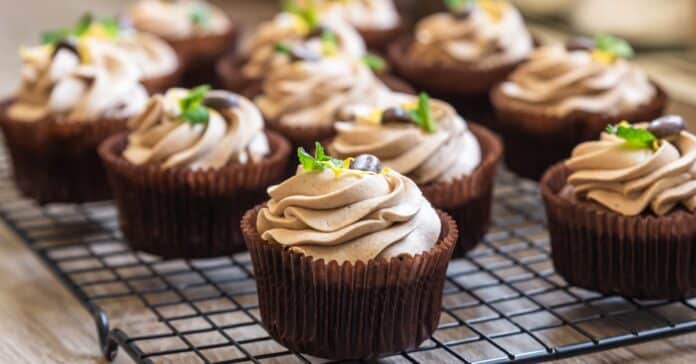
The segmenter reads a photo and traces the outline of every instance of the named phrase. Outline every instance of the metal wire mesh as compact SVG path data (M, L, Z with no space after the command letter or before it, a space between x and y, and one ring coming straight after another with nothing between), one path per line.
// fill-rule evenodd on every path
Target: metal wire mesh
M291 352L271 339L261 324L251 262L247 254L208 260L186 261L163 261L149 255L129 250L118 231L116 210L110 202L79 205L54 205L43 208L20 196L12 183L6 157L0 154L0 216L94 315L104 354L112 359L118 345L138 363L247 363L315 363L328 361ZM577 355L696 330L696 300L670 301L638 301L615 296L605 296L567 285L554 271L549 256L549 242L537 186L503 171L498 181L495 197L493 226L483 242L465 259L453 260L449 267L439 328L420 348L380 360L386 362L479 362L537 361Z

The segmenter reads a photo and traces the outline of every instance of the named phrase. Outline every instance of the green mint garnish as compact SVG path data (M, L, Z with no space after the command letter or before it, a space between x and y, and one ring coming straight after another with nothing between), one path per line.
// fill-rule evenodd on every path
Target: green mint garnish
M444 2L447 8L451 11L455 12L462 9L465 5L470 4L476 1L477 0L444 0Z
M431 114L430 105L430 99L427 93L422 92L419 96L418 106L416 110L411 110L409 113L411 117L418 126L425 131L429 133L435 132L437 128L434 120Z
M623 122L617 125L611 125L607 126L606 131L608 133L616 136L625 140L626 145L635 148L654 148L657 146L658 138L646 129L638 128L632 126L626 122Z
M381 57L371 53L367 53L363 58L363 62L372 70L376 72L380 72L385 70L387 66L385 60Z
M210 13L208 8L200 4L196 4L192 9L190 15L190 19L193 24L199 27L206 27L209 23L210 17Z
M611 54L617 57L624 58L630 58L634 56L634 51L628 42L622 39L608 35L597 35L594 39L595 49L606 52Z
M302 6L298 5L295 1L291 0L287 0L283 2L283 10L286 12L297 15L299 17L305 22L309 29L313 29L317 27L320 22L320 18L318 10L313 6Z
M58 30L42 32L41 37L41 43L44 44L51 44L49 45L55 44L66 38L70 37L72 34L71 30L67 29L60 29Z
M203 101L207 92L212 88L208 85L202 85L193 89L184 97L178 102L181 110L181 115L184 120L192 125L208 123L209 118L209 109L203 105Z
M288 44L280 42L274 45L274 50L276 53L289 54L291 53L291 48Z
M315 148L314 157L310 154L302 147L298 148L297 153L299 162L305 171L310 172L318 172L323 171L328 168L339 167L342 165L342 161L333 158L325 154L325 151L323 147L319 142L315 142Z
M87 32L94 21L93 15L90 13L85 13L80 18L74 29L74 32L77 37L84 35Z
M73 28L65 28L43 32L41 35L41 43L44 44L54 45L64 39L71 37L80 37L85 35L95 23L101 25L109 37L117 37L119 33L120 29L118 22L115 18L108 18L101 21L96 21L91 13L87 13L80 17L80 18Z
M118 21L115 17L110 17L112 18L107 18L102 21L101 23L107 33L112 37L116 37L118 36L121 29L121 27Z
M326 30L321 33L322 53L327 56L331 56L336 54L338 50L338 41L334 33L330 30Z

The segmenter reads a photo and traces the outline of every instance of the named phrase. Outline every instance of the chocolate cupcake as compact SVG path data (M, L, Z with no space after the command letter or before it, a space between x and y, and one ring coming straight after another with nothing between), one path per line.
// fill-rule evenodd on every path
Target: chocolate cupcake
M23 61L21 83L15 95L0 104L0 123L11 158L15 180L20 190L24 195L41 203L62 202L85 202L108 199L110 194L102 166L97 154L97 145L109 136L125 129L127 118L140 112L147 102L147 92L139 82L140 74L138 67L122 49L114 44L91 38L84 37L77 39L53 39L51 43L31 48L23 48L20 52Z
M261 84L275 65L288 63L290 61L277 49L294 47L301 48L317 48L322 39L334 39L337 52L358 59L366 55L366 47L359 34L349 25L340 19L333 17L329 18L317 13L315 9L291 8L278 14L273 19L260 23L241 46L241 51L237 54L231 53L219 61L217 65L217 71L222 84L227 89L245 94L250 97L256 96L261 91Z
M507 166L514 172L524 177L535 179L540 178L545 169L569 155L573 146L581 142L594 139L608 124L617 123L622 120L650 120L662 115L666 102L666 95L657 85L650 81L644 72L630 64L627 60L632 54L630 46L622 40L608 36L600 36L580 48L581 42L574 42L566 47L558 45L541 48L535 52L529 62L517 69L508 80L495 88L490 95L498 118L497 124L505 142Z
M330 40L324 39L307 47L289 47L277 50L287 61L274 66L263 83L262 94L254 99L263 113L270 128L277 131L285 136L296 145L310 147L314 141L330 138L334 132L333 125L336 120L336 114L341 108L365 100L377 101L390 97L391 92L362 61L345 54L330 51L334 48Z
M244 212L264 199L265 188L278 180L285 169L290 151L288 142L277 134L264 132L263 118L257 108L246 98L223 91L210 91L203 86L190 91L183 89L171 89L164 95L156 95L151 98L145 111L128 122L133 133L116 135L100 145L99 153L106 167L118 209L120 228L132 248L167 258L198 258L228 255L245 249L238 223Z
M533 40L526 28L523 19L515 7L504 1L478 0L457 2L462 5L453 6L449 12L438 13L428 16L417 23L413 36L404 37L394 42L389 48L388 57L397 74L412 84L417 88L449 102L464 116L491 126L494 120L488 98L488 92L497 83L503 80L518 65L527 58L534 48Z
M361 154L372 154L381 159L384 165L411 178L420 186L425 196L435 207L446 211L457 221L460 233L457 255L462 255L473 247L485 233L490 223L493 187L497 166L502 154L502 145L491 132L480 126L465 122L451 106L441 101L430 100L425 93L418 97L407 95L395 95L391 102L378 107L366 106L356 106L347 111L352 121L340 122L336 124L337 135L329 147L330 152L339 157L344 157Z
M542 179L541 187L547 213L552 247L552 255L556 271L571 284L608 294L615 294L642 299L672 299L696 295L696 256L693 252L696 239L696 136L684 130L684 122L679 116L666 116L649 123L631 125L624 123L608 128L597 141L586 142L577 146L568 160L549 169Z
M447 266L457 238L457 226L446 214L434 210L411 180L395 172L383 169L375 156L363 155L342 161L326 156L319 145L314 156L299 151L301 164L296 175L277 186L269 188L270 202L247 212L241 224L252 259L258 290L259 306L263 325L274 339L291 350L334 359L372 358L416 347L430 336L437 326L441 310L441 299Z
M178 0L174 1L156 0L140 0L130 8L129 17L132 21L135 28L141 31L153 34L166 40L174 49L185 66L184 82L189 85L214 82L216 77L214 70L217 59L236 48L237 27L222 10L206 1L196 0Z

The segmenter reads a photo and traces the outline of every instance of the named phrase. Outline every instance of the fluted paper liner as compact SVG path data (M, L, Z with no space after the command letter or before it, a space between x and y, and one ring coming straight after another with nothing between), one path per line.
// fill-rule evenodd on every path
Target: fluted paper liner
M89 121L71 121L61 120L51 116L35 121L22 121L10 119L6 112L13 100L6 100L0 104L0 123L12 163L14 179L22 194L42 204L59 202L74 203L88 202L108 199L111 195L102 164L97 153L98 144L111 135L126 130L127 119L105 119Z
M288 162L290 147L286 140L273 132L267 132L272 154L257 163L232 164L222 168L194 171L184 168L163 169L156 164L135 165L123 158L122 154L127 144L127 134L123 133L110 138L100 146L99 153L105 164L118 210L121 230L132 248L167 258L202 258L228 255L246 250L239 226L239 222L245 211L266 199L266 188L280 180Z
M491 99L496 115L496 125L503 138L506 152L505 159L507 166L518 175L535 180L539 180L546 169L552 165L570 156L573 148L578 144L585 141L597 139L600 133L610 124L614 124L624 120L635 122L652 120L662 115L667 103L667 95L656 83L655 86L658 91L656 95L651 101L632 110L616 115L599 114L577 111L561 117L546 113L535 113L518 106L504 95L498 85L491 93Z
M339 265L336 261L326 262L286 249L278 243L262 240L256 229L256 218L261 205L246 213L241 223L243 233L251 255L258 292L259 306L264 327L275 340L293 350L321 357L336 359L371 358L416 347L430 336L437 327L441 310L441 302L447 266L457 238L457 229L453 220L446 214L438 211L443 227L439 243L428 252L402 258L378 259L352 264L348 262Z
M491 218L492 195L497 168L503 152L502 144L495 135L484 127L468 122L468 127L479 142L482 154L482 159L480 164L471 175L461 177L449 182L437 182L421 187L424 195L431 203L435 207L445 211L452 216L457 223L459 230L459 243L455 251L455 256L462 256L476 245L488 230Z
M637 216L625 216L597 206L590 202L575 202L559 196L571 171L560 162L548 170L541 182L541 191L545 203L552 248L552 257L555 269L570 284L607 294L616 294L639 299L673 299L696 295L696 215L680 209L660 218L648 213Z

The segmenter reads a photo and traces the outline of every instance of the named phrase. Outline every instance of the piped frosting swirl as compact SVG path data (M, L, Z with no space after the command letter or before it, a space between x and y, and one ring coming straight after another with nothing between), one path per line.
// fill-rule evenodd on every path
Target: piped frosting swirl
M352 115L353 121L345 121L336 123L337 136L329 147L330 152L339 157L344 157L366 153L379 157L384 165L411 178L419 185L442 181L447 181L471 174L481 162L481 149L476 138L467 127L466 123L451 106L441 101L430 100L430 112L437 126L434 132L428 132L412 122L383 122L385 110L399 108L410 108L418 101L414 96L402 94L394 94L390 100L376 107L370 106L354 106L347 113Z
M206 1L194 0L178 0L174 1L154 0L140 0L131 7L130 14L135 27L139 30L169 39L183 39L201 35L216 34L221 34L228 31L231 26L230 20L222 10Z
M506 2L486 0L479 0L468 12L465 16L453 13L437 13L424 18L416 25L414 41L407 53L409 57L430 65L466 65L471 68L484 70L517 63L527 58L533 49L533 41L520 14L515 7Z
M626 216L632 216L651 211L657 215L665 215L681 206L692 212L696 212L696 136L684 130L674 136L655 143L657 148L638 148L628 145L624 139L604 132L598 141L585 142L577 146L565 164L573 172L567 180L576 198L593 201L611 210ZM639 124L638 127L645 128L648 124Z
M144 108L148 98L147 93L139 81L141 74L138 67L124 50L114 44L92 39L84 39L78 46L54 47L48 45L25 49L21 51L24 64L21 73L21 83L13 103L7 111L9 117L16 120L33 121L39 120L49 115L57 116L66 121L85 121L96 120L103 117L112 118L123 118L137 114Z
M398 27L400 23L400 17L393 0L346 0L338 2L336 12L349 23L355 27L362 30L381 30L392 29Z
M414 182L395 172L377 174L373 173L359 175L345 174L337 177L332 171L308 172L299 167L297 174L279 185L269 188L270 202L258 214L257 229L263 239L276 242L295 251L328 262L334 260L341 264L345 262L366 262L371 259L399 257L405 255L415 255L431 249L437 244L441 229L441 223L435 211L423 196Z
M501 91L510 100L520 107L555 115L564 116L576 111L614 115L631 110L650 101L656 94L656 89L645 73L630 64L627 60L620 58L607 62L594 58L590 50L569 50L562 45L542 47L534 52L530 60L515 70L507 81L502 84Z
M128 140L128 145L123 154L125 159L136 165L149 163L160 164L162 168L217 169L231 163L248 163L258 161L271 152L268 141L263 131L264 125L263 119L259 111L251 101L241 96L222 91L211 91L207 94L235 100L235 106L210 108L208 121L204 123L190 123L182 117L180 102L189 92L184 89L171 89L164 95L156 95L151 98L145 111L130 121L129 126L133 131Z

